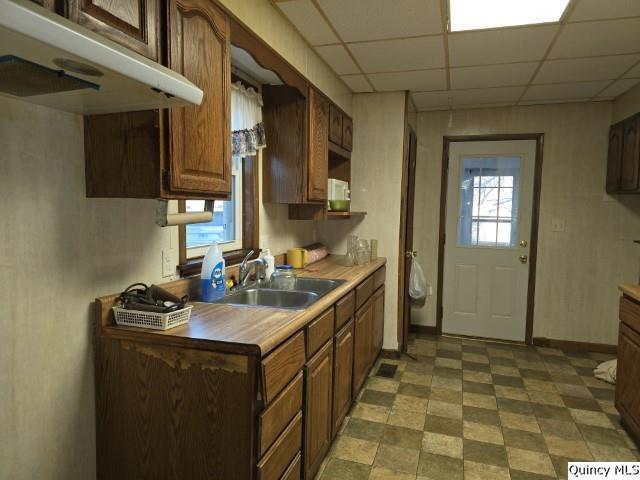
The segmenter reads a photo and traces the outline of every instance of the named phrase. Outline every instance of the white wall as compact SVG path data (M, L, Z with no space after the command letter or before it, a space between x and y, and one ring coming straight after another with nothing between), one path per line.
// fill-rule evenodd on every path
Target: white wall
M632 239L640 239L640 198L634 196L611 198L604 193L608 130L612 116L611 103L573 104L486 109L446 112L423 112L419 114L414 246L421 254L418 258L425 270L429 282L436 288L442 142L443 135L452 135L544 132L545 136L534 324L534 336L579 341L613 344L617 342L618 282L638 282L640 245L633 244ZM429 298L425 307L414 309L412 315L414 324L435 325L436 313L435 296ZM551 222L555 217L566 222L566 232L551 232Z
M333 253L345 254L346 250L346 235L354 234L367 239L378 238L378 255L387 258L385 309L384 349L397 349L397 290L401 187L405 109L405 96L403 92L393 93L355 94L353 100L354 140L351 164L352 194L351 210L356 211L367 211L364 219L317 222L317 238L326 244Z

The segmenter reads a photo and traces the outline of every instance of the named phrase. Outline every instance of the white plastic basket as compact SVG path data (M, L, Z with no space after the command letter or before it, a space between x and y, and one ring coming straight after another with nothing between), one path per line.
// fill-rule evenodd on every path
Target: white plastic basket
M120 325L137 327L161 330L166 330L187 323L189 320L192 306L188 306L182 309L167 313L161 313L131 310L113 306L113 310L115 315L116 324Z

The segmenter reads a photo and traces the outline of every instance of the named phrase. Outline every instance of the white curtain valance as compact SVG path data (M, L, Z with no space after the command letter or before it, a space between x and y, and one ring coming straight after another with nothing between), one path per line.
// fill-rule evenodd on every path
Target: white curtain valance
M232 155L242 157L255 155L258 151L266 146L264 127L262 121L262 109L263 103L261 94L252 88L245 88L240 81L232 84L231 98L232 136Z

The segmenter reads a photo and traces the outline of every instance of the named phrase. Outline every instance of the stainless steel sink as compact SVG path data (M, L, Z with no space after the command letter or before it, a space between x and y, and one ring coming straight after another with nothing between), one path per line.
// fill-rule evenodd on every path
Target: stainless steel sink
M250 306L261 306L285 309L302 310L310 306L322 297L342 284L347 280L340 280L313 278L296 278L296 284L294 290L285 290L261 287L255 287L239 290L229 294L214 303Z
M346 280L339 280L315 278L300 277L296 279L296 285L294 290L317 293L318 295L323 296L336 288L346 282Z
M232 293L214 303L253 306L262 306L285 309L301 310L307 307L316 301L320 297L317 293L291 290L281 290L265 288L249 288Z

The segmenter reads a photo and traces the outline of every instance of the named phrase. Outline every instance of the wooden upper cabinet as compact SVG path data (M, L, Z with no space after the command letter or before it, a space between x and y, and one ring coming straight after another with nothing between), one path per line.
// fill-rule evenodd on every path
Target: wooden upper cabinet
M332 437L332 391L333 369L333 342L331 339L307 364L305 371L306 392L305 399L305 427L304 432L305 478L310 480L314 478L331 443Z
M329 123L329 102L324 96L312 88L309 88L309 112L310 118L308 156L307 183L308 187L307 198L310 201L327 201L328 175L328 145Z
M344 116L343 119L342 147L349 151L352 151L353 143L353 122L350 117Z
M638 182L639 178L640 148L640 115L623 123L622 149L620 175L620 191L627 192L637 191L639 186Z
M231 194L231 141L230 118L231 72L229 21L227 16L209 0L170 0L168 15L169 32L168 37L169 45L168 66L186 77L204 91L202 105L171 109L169 117L170 141L170 190L180 192L213 192Z
M622 157L623 127L620 123L611 127L609 134L608 145L607 177L606 180L606 191L609 193L616 193L620 187L620 173Z
M329 140L338 145L342 145L343 129L343 116L340 110L333 105L331 105L330 110L330 117Z
M159 35L160 27L159 0L67 0L68 15L71 20L103 36L155 61L160 61ZM37 3L53 3L53 0L44 0Z

